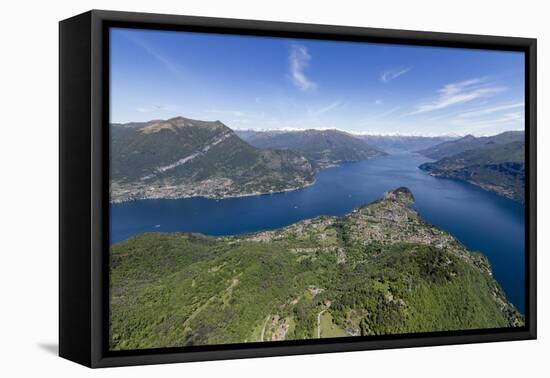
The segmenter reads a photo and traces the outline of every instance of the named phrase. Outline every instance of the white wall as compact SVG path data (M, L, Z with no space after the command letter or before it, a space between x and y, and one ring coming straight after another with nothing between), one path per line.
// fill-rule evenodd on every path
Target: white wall
M289 377L300 374L315 377L355 374L374 377L401 376L451 377L480 376L517 377L529 373L537 377L549 372L548 353L550 331L544 317L548 315L548 290L550 270L549 260L545 255L549 246L549 224L548 177L546 164L550 162L550 136L546 124L549 77L546 68L549 64L550 30L545 1L504 1L458 0L453 2L437 0L359 1L336 1L260 0L110 1L20 1L5 1L2 6L0 71L2 98L0 121L1 206L0 271L0 375L8 377L56 374L69 377L88 376L144 377L154 375L158 376ZM92 371L56 357L52 351L57 341L57 176L57 113L58 21L92 8L334 24L391 28L535 37L539 39L539 194L539 340L535 341L319 355L112 369Z

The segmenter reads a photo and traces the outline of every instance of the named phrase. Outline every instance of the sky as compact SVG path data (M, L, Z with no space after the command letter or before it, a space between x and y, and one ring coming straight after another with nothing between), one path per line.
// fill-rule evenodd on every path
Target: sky
M110 71L111 122L121 123L165 119L177 116L203 120L219 120L232 129L272 130L277 129L337 129L358 134L419 135L493 135L504 131L524 129L524 53L498 51L312 40L113 28L111 32Z

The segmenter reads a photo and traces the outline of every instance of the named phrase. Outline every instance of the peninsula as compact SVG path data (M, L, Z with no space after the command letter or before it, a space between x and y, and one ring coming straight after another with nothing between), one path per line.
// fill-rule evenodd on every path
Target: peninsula
M487 257L469 250L450 234L425 222L412 207L414 196L406 187L386 193L381 199L360 207L343 217L324 216L302 221L279 229L235 236L215 237L192 233L144 233L112 246L110 257L110 314L110 349L117 350L338 337L379 335L523 326L523 317L508 300L493 276Z

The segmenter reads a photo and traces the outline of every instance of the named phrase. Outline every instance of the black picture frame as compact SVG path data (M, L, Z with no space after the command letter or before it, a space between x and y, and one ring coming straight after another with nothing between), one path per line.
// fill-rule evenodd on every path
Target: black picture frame
M214 18L93 10L60 22L59 49L59 186L59 352L60 356L90 367L100 367L304 354L486 342L535 339L537 326L536 285L536 39L397 30ZM525 52L526 192L525 208L526 242L525 327L514 329L498 329L350 338L204 346L150 350L110 352L107 347L108 303L109 203L109 85L108 28L120 27L230 34L364 42L514 51Z

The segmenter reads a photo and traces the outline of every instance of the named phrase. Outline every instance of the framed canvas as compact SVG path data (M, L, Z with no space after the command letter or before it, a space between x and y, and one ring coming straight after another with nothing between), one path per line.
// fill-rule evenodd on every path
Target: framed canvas
M60 186L59 355L90 367L99 367L531 339L536 338L536 39L103 11L94 10L60 22Z

